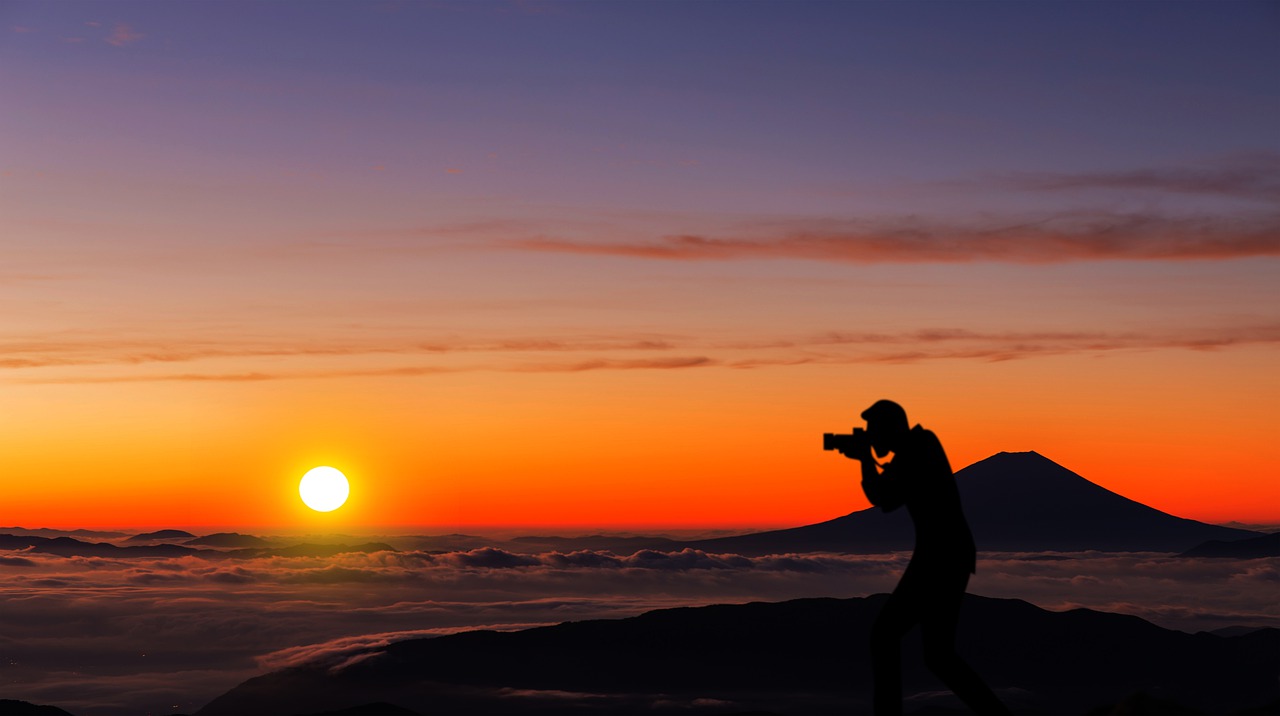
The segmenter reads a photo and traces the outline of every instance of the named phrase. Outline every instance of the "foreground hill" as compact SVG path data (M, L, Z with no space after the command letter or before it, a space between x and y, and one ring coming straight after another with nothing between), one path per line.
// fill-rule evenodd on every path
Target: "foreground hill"
M435 638L402 641L268 674L247 681L197 711L198 716L310 713L383 701L424 714L661 713L740 713L756 711L815 714L868 712L870 677L867 648L870 626L886 596L852 599L816 599L662 610L627 619L577 622L516 632L475 631ZM1166 630L1136 617L1085 610L1050 612L1018 600L999 600L969 595L959 637L961 651L1018 713L1077 714L1121 701L1137 692L1212 714L1269 704L1280 697L1276 676L1280 629L1266 629L1231 637ZM950 697L930 694L943 689L923 668L915 636L903 643L906 694L915 694L907 710L946 708Z
M968 466L955 474L965 510L979 547L982 551L1149 551L1180 552L1210 540L1233 540L1255 537L1260 533L1208 524L1173 516L1107 490L1034 452L1012 453L1004 452ZM888 514L875 507L821 523L797 528L695 542L687 546L709 551L754 555L774 553L826 551L851 552L873 552L911 549L913 542L912 526L904 508Z

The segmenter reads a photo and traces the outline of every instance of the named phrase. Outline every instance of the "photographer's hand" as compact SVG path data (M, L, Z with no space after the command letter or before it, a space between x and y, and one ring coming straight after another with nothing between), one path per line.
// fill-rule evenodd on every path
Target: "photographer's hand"
M850 459L858 460L864 463L870 462L875 464L871 451L870 445L860 445L853 449L846 449L842 447L838 450L841 454Z

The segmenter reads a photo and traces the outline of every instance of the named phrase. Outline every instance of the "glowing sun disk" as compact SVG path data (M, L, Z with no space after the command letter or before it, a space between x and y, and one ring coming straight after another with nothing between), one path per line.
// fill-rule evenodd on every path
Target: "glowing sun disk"
M338 470L332 467L322 466L308 471L303 477L299 486L299 491L302 501L311 509L321 512L330 512L342 506L349 496L349 484L347 478Z

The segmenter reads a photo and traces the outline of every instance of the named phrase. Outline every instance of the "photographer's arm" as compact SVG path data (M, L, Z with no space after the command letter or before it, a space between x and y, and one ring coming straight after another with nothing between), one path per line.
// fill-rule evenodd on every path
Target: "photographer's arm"
M885 512L890 512L903 505L904 501L899 484L892 476L882 473L873 459L868 454L867 459L862 461L862 477L861 486L868 500L874 505L879 507Z
M891 465L886 467L883 473L873 456L869 441L856 441L838 448L839 452L847 457L861 462L861 487L868 500L886 512L893 511L904 504L901 482L892 476L896 472Z

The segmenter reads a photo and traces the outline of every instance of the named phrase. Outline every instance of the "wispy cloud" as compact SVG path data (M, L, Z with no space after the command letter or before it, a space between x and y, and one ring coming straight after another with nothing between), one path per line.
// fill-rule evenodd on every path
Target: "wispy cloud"
M230 358L240 363L261 358L287 358L288 364L272 363L270 369L185 371L168 373L136 372L72 376L61 372L15 378L20 382L50 384L99 384L155 382L247 382L374 377L418 377L466 372L573 373L596 371L678 370L702 368L756 369L813 364L898 364L937 360L1007 361L1068 354L1100 355L1128 351L1181 350L1210 351L1243 346L1280 344L1280 324L1261 323L1213 328L1190 327L1175 331L980 331L963 328L928 328L896 332L833 331L747 340L703 340L690 337L644 335L597 338L530 337L481 341L457 339L399 344L355 343L325 347L284 345L204 346L153 353L106 342L97 346L56 342L1 345L0 369L47 369L98 366L140 366ZM451 357L440 362L369 366L364 358L381 355ZM533 360L536 353L562 354L557 360Z
M884 263L946 263L991 262L1039 264L1094 260L1171 260L1222 259L1280 255L1280 213L1249 217L1170 217L1154 214L1074 212L1010 223L992 221L980 226L945 225L912 218L894 222L836 221L802 223L769 236L746 238L688 234L666 236L656 240L640 242L581 241L542 237L514 240L504 245L522 250L666 260L797 259L865 264Z
M104 41L116 47L122 47L134 44L146 36L141 33L134 30L130 24L121 22L116 22L110 34Z
M1186 194L1213 195L1270 201L1280 200L1280 154L1273 152L1258 152L1224 158L1194 166L1180 166L1104 172L1064 173L1027 173L1011 175L997 182L1011 188L1046 191L1089 189L1146 190Z
M98 376L72 376L28 379L21 382L33 384L101 384L155 382L253 382L287 380L315 380L339 378L382 377L414 377L469 372L560 373L572 373L600 370L635 370L656 369L665 370L714 366L718 361L702 356L662 359L602 359L557 363L527 363L456 366L407 366L367 369L297 370L270 372L184 373Z
M1178 350L1213 350L1243 345L1280 344L1280 323L1211 329L1191 329L1174 333L1074 331L1010 331L996 332L951 328L936 328L894 333L855 332L835 331L776 341L750 342L726 345L737 348L775 348L818 351L807 355L802 362L833 362L900 363L946 359L970 359L997 361L1031 358L1036 356L1084 353L1100 354L1117 351L1173 349ZM859 353L829 352L823 348L859 348ZM756 367L748 360L732 364L736 367Z
M529 364L510 368L516 372L578 372L600 370L635 370L656 369L663 370L714 366L720 361L704 356L691 356L650 359L596 359L570 363L553 363Z
M675 347L670 337L646 334L629 336L518 337L489 340L452 337L392 342L336 342L321 344L310 342L248 342L238 339L215 343L203 338L184 345L172 336L152 342L86 338L80 339L59 338L0 341L0 368L28 368L125 364L182 363L209 359L295 357L339 357L398 354L405 355L426 355L480 353L549 353L637 351L644 352L669 350Z

